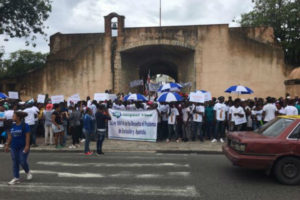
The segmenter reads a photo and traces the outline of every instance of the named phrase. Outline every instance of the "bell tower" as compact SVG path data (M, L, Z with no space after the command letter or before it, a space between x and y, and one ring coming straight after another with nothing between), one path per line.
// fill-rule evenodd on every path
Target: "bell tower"
M125 17L113 12L108 15L104 17L105 21L105 35L111 37L112 35L112 30L117 30L117 35L118 37L122 37L124 34ZM115 18L118 20L116 22L112 20Z

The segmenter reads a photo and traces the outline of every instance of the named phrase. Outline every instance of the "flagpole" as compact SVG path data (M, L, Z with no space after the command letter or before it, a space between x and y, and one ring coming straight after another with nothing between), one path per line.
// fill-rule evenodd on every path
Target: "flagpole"
M159 0L160 5L159 6L159 25L161 28L161 0Z

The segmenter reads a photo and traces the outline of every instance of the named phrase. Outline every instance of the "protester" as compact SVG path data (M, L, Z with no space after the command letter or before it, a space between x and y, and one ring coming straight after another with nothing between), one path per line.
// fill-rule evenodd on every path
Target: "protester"
M54 108L55 110L52 114L52 128L54 133L55 141L55 145L57 149L63 148L63 143L64 129L62 121L62 116L60 110L60 106L58 104L54 104Z
M243 125L247 123L246 117L244 109L240 106L241 102L241 100L240 99L236 99L234 102L234 106L231 107L230 116L231 119L233 119L234 125L234 130L237 131L241 131L243 127Z
M89 148L90 143L90 139L93 129L93 124L92 111L91 109L87 107L85 113L83 123L83 132L85 136L85 144L84 151L85 155L90 155L94 154L90 151L90 146Z
M97 154L99 155L104 154L102 150L102 146L105 138L106 130L106 122L107 120L111 120L111 118L108 112L106 112L105 107L104 105L99 105L98 108L98 110L95 115L97 126Z
M214 114L215 126L214 139L211 141L212 143L217 142L218 139L220 139L220 142L224 143L225 134L225 130L227 111L227 107L224 102L225 98L222 96L218 98L219 102L215 104L214 108L213 106Z
M38 111L35 106L34 107L32 103L28 103L25 105L25 109L22 111L27 113L27 115L25 119L25 123L26 123L30 126L31 134L30 145L31 143L32 147L37 147L38 145L36 143L36 137L37 123L37 119Z
M275 105L274 106L273 101L271 97L268 97L267 99L267 103L263 108L263 117L264 123L266 123L274 119L278 110L277 109Z
M11 156L13 163L13 172L14 178L7 184L12 185L20 183L19 166L20 165L21 165L25 172L27 176L27 180L31 180L32 179L32 175L30 172L29 166L27 162L28 157L30 149L30 128L28 124L24 122L24 118L28 115L24 112L15 112L13 116L13 120L15 123L12 127L10 131L8 133L8 140L4 150L9 153L9 147L11 151Z
M195 103L197 104L193 104L192 107L191 111L193 124L192 125L192 141L195 141L197 136L198 134L201 142L205 141L204 140L203 135L202 125L203 127L203 118L205 113L205 109L204 106L199 103Z
M52 121L53 105L54 104L47 104L46 109L43 113L44 124L45 128L44 126L45 132L45 144L48 145L53 145L53 136ZM50 138L48 137L50 136ZM49 138L49 141L48 139Z
M76 107L72 106L71 107L71 112L69 116L70 127L70 131L72 136L72 145L68 147L71 148L78 148L80 145L79 146L80 129L81 129L80 125L81 113Z
M176 130L177 117L179 114L178 109L176 108L174 103L171 103L168 112L168 137L166 141L166 142L170 142L170 141L172 138L172 136L175 136L176 142L179 142L180 140L179 138L177 128Z
M284 111L285 115L298 115L298 110L294 105L294 104L293 100L288 100L288 105L285 107Z

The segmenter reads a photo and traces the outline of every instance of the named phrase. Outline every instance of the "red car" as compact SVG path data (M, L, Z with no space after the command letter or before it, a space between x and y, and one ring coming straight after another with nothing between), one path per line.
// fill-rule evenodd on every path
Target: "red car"
M232 163L236 166L252 169L266 170L268 174L273 173L280 183L292 185L300 183L300 116L282 116L271 121L260 128L252 132L230 132L228 135L227 142L223 147L223 152Z

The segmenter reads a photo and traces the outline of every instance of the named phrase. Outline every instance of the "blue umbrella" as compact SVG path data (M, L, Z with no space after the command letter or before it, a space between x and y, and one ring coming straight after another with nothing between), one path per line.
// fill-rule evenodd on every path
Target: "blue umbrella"
M239 85L234 85L236 86L232 86L228 88L225 92L228 93L245 94L252 94L253 92L251 89L245 86Z
M182 98L178 93L174 92L166 92L162 94L158 97L157 101L160 102L174 102L181 101L182 99Z
M8 97L3 93L0 92L0 98L5 99Z
M158 90L158 92L167 92L172 91L170 92L180 91L180 90L182 87L180 84L176 83L169 83L162 85Z
M144 96L140 94L130 94L124 97L125 102L126 101L131 101L129 100L136 101L147 101L147 98Z

